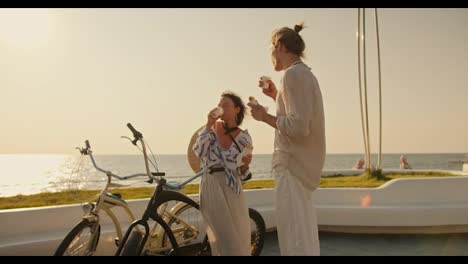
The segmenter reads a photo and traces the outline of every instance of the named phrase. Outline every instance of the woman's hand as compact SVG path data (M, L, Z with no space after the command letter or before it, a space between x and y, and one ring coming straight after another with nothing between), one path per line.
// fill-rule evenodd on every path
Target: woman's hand
M246 166L248 167L252 160L252 155L250 154L248 155L246 155L242 157L242 161L245 167Z
M208 113L207 118L206 129L209 130L211 128L218 118L219 117L212 117L214 116L214 112L218 109L216 108L213 109Z
M245 172L249 169L249 166L252 160L252 155L250 154L248 155L244 155L246 156L242 157L242 161L244 164L240 167L240 171L242 175L246 173Z
M272 80L267 80L269 87L266 89L264 89L262 88L263 93L268 96L272 98L275 102L276 98L277 92L277 89L275 85ZM263 86L263 82L259 79L258 84L259 87L261 87Z

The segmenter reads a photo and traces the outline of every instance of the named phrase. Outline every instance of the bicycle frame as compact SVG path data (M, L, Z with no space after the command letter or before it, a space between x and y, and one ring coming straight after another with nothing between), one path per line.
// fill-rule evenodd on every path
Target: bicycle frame
M146 147L142 134L134 129L130 123L127 125L132 132L135 139L132 142L135 146L138 141L140 141L144 158L146 172L149 178L156 181L157 185L149 201L146 209L141 219L136 220L129 226L125 235L123 238L115 255L120 255L134 228L138 226L142 226L144 230L144 234L139 242L136 255L140 255L146 243L149 236L149 228L148 221L151 219L157 222L163 229L166 232L172 248L177 256L180 249L173 232L166 221L158 214L160 206L170 201L179 201L192 206L197 209L199 208L199 204L185 195L175 191L169 190L170 189L179 189L190 181L186 181L182 184L178 185L169 185L164 178L158 179L150 172ZM200 173L191 178L192 180L202 174Z
M87 207L91 204L88 203L83 205L83 210L86 212L83 218L100 223L99 214L102 209L108 216L111 220L113 224L118 238L120 242L123 235L122 229L120 223L118 219L111 209L114 207L121 207L127 215L130 222L134 222L135 218L132 212L126 202L122 199L109 193L108 191L111 181L111 177L116 177L122 179L131 178L136 177L141 175L133 175L126 177L120 177L116 175L109 171L105 171L101 169L97 166L93 156L91 150L89 150L88 154L95 168L101 171L105 172L108 179L106 184L102 191L98 195L95 206L92 205L92 210L86 214Z

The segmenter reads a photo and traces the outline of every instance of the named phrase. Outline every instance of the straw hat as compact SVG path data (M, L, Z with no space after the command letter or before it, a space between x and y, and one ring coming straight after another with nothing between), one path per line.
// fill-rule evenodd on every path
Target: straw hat
M199 131L201 131L205 126L204 124L203 126L196 130L192 136L190 142L188 146L187 153L187 158L190 165L195 174L199 172L201 168L200 159L198 158L193 150L193 146L197 140Z

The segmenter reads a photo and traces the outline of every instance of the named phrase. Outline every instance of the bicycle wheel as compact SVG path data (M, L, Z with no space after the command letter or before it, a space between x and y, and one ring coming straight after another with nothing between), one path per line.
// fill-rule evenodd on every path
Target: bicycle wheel
M171 230L183 255L203 255L204 247L203 242L206 232L204 221L198 207L195 207L189 204L184 204L180 209L169 216L169 220L167 223ZM162 237L162 247L171 246L171 244L167 233L163 230Z
M205 231L205 227L200 211L187 204L174 214L176 217L172 218L168 223L172 231L177 230L174 235L179 246L184 246L190 244L201 243L200 250L194 254L204 256L211 255L210 246ZM253 208L249 208L249 214L251 225L251 256L260 256L262 250L264 245L264 241L266 232L266 228L264 220L260 213ZM178 225L174 225L178 218L185 220L186 219L194 219L189 223L194 223L194 220L201 221L201 224L195 224L200 232L196 240L193 236L194 241L188 244L190 237L190 231L181 232L185 227ZM163 238L163 246L170 244L167 234L164 231ZM196 210L196 214L187 212L191 210ZM199 217L195 217L193 216L199 213ZM202 239L201 233L203 233L203 241ZM181 241L185 241L187 243L181 243ZM191 216L189 218L185 215Z
M143 234L139 231L137 230L133 230L130 234L126 243L123 249L122 248L121 256L137 256L137 251L143 238Z
M254 209L253 208L249 208L249 216L251 220L251 255L254 256L260 256L260 254L262 250L264 245L264 241L266 232L266 228L264 220L260 213Z
M264 245L264 241L266 232L266 228L264 220L260 213L254 209L249 208L249 214L251 225L251 256L260 256L262 250ZM211 255L210 246L208 242L208 238L206 235L203 243L204 249L209 253L203 252L207 255Z
M55 252L54 256L91 256L95 252L97 245L99 241L100 233L100 226L96 221L90 222L88 219L84 219L74 227L68 234L61 243Z

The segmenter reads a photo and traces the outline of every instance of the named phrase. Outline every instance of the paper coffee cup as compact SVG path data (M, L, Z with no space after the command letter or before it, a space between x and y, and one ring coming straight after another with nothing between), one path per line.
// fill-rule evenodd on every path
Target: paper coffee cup
M269 84L268 81L272 79L271 78L267 76L263 76L259 78L261 79L260 80L262 84L262 88L264 89L268 89L269 88Z
M249 99L249 103L253 104L254 105L258 105L258 101L254 98L256 97L250 96Z
M223 108L219 107L217 107L211 114L211 115L213 118L217 118L221 116L224 113Z

